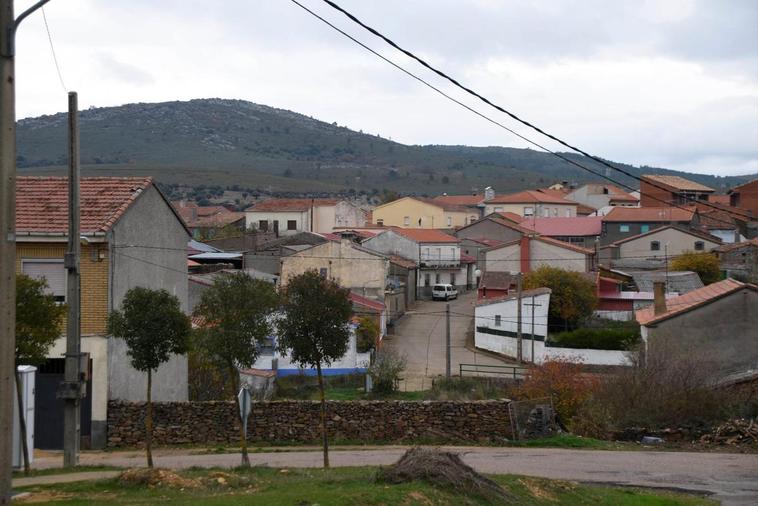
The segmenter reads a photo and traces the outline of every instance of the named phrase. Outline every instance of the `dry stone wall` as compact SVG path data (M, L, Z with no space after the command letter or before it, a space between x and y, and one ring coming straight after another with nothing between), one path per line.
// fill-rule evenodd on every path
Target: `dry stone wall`
M512 437L507 401L327 401L327 423L329 435L333 440L364 442L392 441L401 442L427 441L444 442L480 442L501 441ZM153 403L154 445L231 443L238 440L239 424L234 401L216 401L212 402L183 402ZM273 401L254 403L248 426L248 438L253 441L314 443L319 441L319 403L315 401ZM134 447L144 444L144 424L145 402L110 401L108 412L108 447Z

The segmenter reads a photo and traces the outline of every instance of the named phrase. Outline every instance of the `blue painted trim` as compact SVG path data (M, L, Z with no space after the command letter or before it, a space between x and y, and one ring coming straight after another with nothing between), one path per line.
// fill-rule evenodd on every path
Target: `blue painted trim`
M349 374L364 373L368 372L366 368L322 368L322 375L327 376L344 375ZM315 369L277 369L277 376L282 377L295 375L316 376L318 371Z

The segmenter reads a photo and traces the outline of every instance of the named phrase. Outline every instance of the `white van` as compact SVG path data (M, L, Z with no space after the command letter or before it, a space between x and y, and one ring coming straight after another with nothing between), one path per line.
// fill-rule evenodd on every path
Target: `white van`
M449 284L434 284L432 291L432 300L445 300L456 299L458 295L458 291L453 285Z

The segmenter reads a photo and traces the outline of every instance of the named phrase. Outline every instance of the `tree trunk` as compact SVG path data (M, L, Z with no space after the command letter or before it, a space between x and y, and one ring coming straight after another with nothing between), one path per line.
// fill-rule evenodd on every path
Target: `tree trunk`
M249 467L250 463L248 453L247 442L244 424L244 420L241 412L241 408L238 396L239 390L239 371L231 364L229 368L233 386L234 387L233 394L237 410L238 417L240 424L240 437L241 455L242 453L241 462L241 466Z
M324 385L320 361L317 365L317 373L320 392L321 410L321 427L323 446L323 462L324 468L330 468L328 450L328 439L326 423L326 410Z
M153 429L152 408L151 392L152 380L152 371L148 368L147 375L147 409L145 423L146 434L145 436L147 464L148 468L153 468L152 447L152 433Z
M27 441L27 429L24 414L24 410L20 377L16 366L15 375L16 390L19 415L19 421L20 435L22 442L24 472L27 476L30 472L29 457L29 451Z

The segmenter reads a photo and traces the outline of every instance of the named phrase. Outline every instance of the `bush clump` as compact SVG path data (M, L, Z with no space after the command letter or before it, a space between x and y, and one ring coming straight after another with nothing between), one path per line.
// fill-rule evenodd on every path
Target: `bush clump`
M373 384L373 391L380 395L385 395L393 393L397 391L399 382L401 378L400 376L405 369L406 365L406 359L390 349L384 347L377 352L374 362L369 367L368 372L372 378Z
M549 336L547 346L581 349L616 350L628 350L635 346L640 340L640 336L639 325L635 328L581 328L570 331L562 332Z

